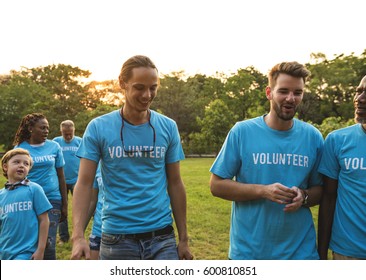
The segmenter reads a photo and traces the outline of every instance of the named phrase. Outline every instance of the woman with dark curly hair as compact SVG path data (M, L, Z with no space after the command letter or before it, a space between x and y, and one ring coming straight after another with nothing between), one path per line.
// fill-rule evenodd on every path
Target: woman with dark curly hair
M48 237L47 247L45 251L44 259L49 260L56 259L56 241L57 227L59 222L67 218L67 197L65 178L63 168L65 164L61 148L58 143L47 139L49 131L49 125L45 116L40 113L32 113L23 117L16 134L13 144L17 147L25 149L29 151L33 160L34 165L28 175L28 179L40 185L44 190L46 195L53 207L48 213L50 222Z

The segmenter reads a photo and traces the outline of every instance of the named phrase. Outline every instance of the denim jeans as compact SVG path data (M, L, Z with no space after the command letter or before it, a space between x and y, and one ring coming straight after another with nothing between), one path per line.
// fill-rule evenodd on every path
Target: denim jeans
M60 240L64 242L68 242L70 238L70 236L68 226L68 219L67 217L64 221L59 223L59 234ZM70 190L71 194L73 194L74 184L67 184L67 194Z
M51 203L53 207L48 213L49 220L50 222L48 236L47 244L44 255L44 259L47 260L56 260L56 241L57 229L59 221L61 214L61 201L54 200L50 200L50 204Z
M176 244L174 232L173 233L158 236L148 239L133 239L124 237L124 235L102 233L102 239L100 249L100 259L103 260L179 260Z
M68 227L68 218L65 219L65 220L59 223L59 231L58 229L60 240L64 242L68 242L70 238Z
M91 250L99 251L100 249L101 241L101 237L99 236L95 236L97 235L90 234L89 239L89 246Z

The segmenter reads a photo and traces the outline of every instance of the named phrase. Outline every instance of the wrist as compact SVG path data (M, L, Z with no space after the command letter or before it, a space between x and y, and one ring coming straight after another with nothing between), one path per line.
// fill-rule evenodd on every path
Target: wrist
M77 242L82 240L86 240L85 239L84 235L72 235L71 240L72 243Z
M71 239L71 243L74 244L79 244L83 242L87 242L86 241L84 237L72 237Z
M308 201L309 195L307 191L308 190L301 190L302 195L303 199L302 206L308 206Z

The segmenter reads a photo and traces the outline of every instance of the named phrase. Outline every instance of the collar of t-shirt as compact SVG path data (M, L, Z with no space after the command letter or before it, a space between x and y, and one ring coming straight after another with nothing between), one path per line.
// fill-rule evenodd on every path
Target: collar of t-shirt
M9 190L13 190L20 186L27 186L29 185L29 181L26 177L24 180L16 182L17 183L12 184L8 182L5 183L5 188Z

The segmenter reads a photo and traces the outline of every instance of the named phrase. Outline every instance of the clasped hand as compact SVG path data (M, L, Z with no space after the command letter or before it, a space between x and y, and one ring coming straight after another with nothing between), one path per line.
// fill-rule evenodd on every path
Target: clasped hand
M284 208L285 213L286 212L293 212L297 210L301 207L303 200L303 198L300 190L298 187L294 186L290 188L283 185L279 183L275 183L266 186L266 198L274 202L281 204L286 204Z

